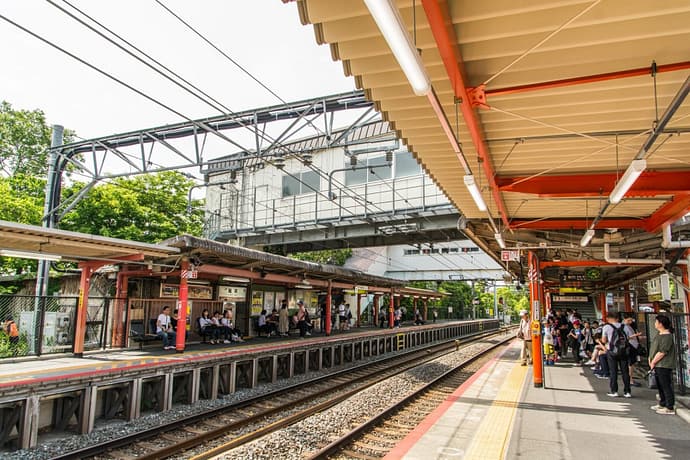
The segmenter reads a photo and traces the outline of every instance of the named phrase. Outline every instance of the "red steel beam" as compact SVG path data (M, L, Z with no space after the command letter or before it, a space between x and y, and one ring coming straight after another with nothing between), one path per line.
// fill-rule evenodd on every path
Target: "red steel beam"
M645 230L651 233L654 233L660 230L664 225L669 224L679 219L689 212L690 212L690 195L688 194L674 196L672 200L667 203L660 208L653 214L645 220Z
M600 74L562 79L503 88L489 89L483 92L488 96L495 96L518 93L562 87L590 83L647 75L651 74L651 67L640 68ZM657 73L669 72L690 69L690 61L676 63L657 66Z
M640 265L638 264L623 264L607 262L602 260L567 260L563 261L540 261L540 269L552 267L588 267L611 266L627 266Z
M422 4L455 95L461 102L461 109L464 120L470 132L473 143L481 160L483 169L502 220L506 227L510 226L506 207L496 183L494 170L479 118L472 105L468 92L467 80L465 76L463 60L459 50L458 41L448 8L447 4L441 5L438 0L422 0Z
M511 223L511 228L516 229L549 230L581 230L588 229L592 219L583 219L554 219L532 220L513 220ZM640 229L645 228L645 219L619 218L609 218L600 220L595 227L597 229L616 228L623 229Z
M561 175L541 176L528 179L521 177L497 177L497 183L501 192L512 192L534 194L543 197L582 197L608 195L613 189L618 178L616 173L602 173L596 174ZM626 194L626 197L651 197L661 195L667 195L686 194L690 193L690 171L645 171Z

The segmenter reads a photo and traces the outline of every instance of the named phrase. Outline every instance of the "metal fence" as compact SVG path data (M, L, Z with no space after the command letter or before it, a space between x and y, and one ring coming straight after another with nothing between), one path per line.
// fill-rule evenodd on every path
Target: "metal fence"
M690 315L685 313L677 313L665 313L663 314L670 317L674 330L674 340L676 348L676 357L677 361L676 370L676 380L679 389L682 394L690 393L690 352L689 348L690 338ZM655 320L658 313L638 313L638 330L646 332L645 338L641 342L648 351L650 345L658 333L654 327Z
M0 296L0 321L2 321L2 332L0 332L0 358L58 353L73 352L75 325L78 297L74 296L50 296L44 297L9 295ZM87 312L85 343L85 350L103 349L110 346L112 337L112 309L116 299L107 297L90 297ZM18 327L19 339L10 340L7 324L12 320Z

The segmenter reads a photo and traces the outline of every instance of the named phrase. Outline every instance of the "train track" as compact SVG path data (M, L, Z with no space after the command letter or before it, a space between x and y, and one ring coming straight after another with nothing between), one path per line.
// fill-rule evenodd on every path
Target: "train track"
M162 426L156 427L58 456L54 460L79 459L127 459L150 460L177 457L202 445L208 453L194 458L211 458L216 450L207 448L217 439L222 438L223 451L238 446L333 406L366 388L431 359L435 358L460 345L465 344L500 333L500 330L483 333L477 333L455 341L450 341L411 351L371 363L346 369L230 405L196 414Z
M439 406L463 383L482 367L489 355L497 353L497 348L514 338L510 336L487 350L467 359L463 363L439 376L399 401L391 405L380 413L367 419L334 441L305 457L311 460L321 459L348 460L373 460L385 457L391 450L411 432L430 414Z

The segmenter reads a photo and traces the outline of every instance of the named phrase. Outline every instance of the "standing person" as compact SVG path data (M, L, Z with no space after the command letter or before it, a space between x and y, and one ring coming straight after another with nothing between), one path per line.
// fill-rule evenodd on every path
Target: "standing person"
M396 328L400 328L402 321L402 311L400 307L397 307L394 311L394 327Z
M531 334L530 327L529 312L525 310L520 310L520 316L521 318L519 328L516 336L523 341L523 345L521 351L522 366L526 366L528 363L532 365Z
M346 321L345 330L349 330L351 326L351 322L352 318L351 308L349 303L345 303L345 313Z
M321 304L320 309L320 331L323 333L327 332L326 331L326 304L325 302Z
M546 366L553 366L555 362L554 361L554 340L552 330L552 321L548 317L544 325L544 332L543 343L545 362Z
M654 339L650 347L649 354L649 365L651 370L654 370L660 400L657 405L651 407L651 409L662 415L670 415L675 413L675 398L672 377L676 362L674 339L672 333L671 320L666 316L660 315L656 317L654 327L659 333Z
M297 321L297 325L300 331L300 338L305 338L305 335L312 335L307 332L307 313L305 309L304 304L301 299L298 303Z
M588 360L584 365L593 365L592 354L594 350L594 342L593 331L589 322L585 320L584 324L584 328L582 332L582 348Z
M158 316L156 325L157 327L156 334L162 338L163 342L163 349L166 350L175 349L175 346L170 344L171 342L174 343L176 339L176 334L173 330L170 315L170 306L164 306L161 313Z
M341 301L341 302L338 307L338 326L340 331L343 331L345 327L346 321L347 323L346 308L344 302Z
M623 322L623 326L630 344L628 357L630 380L631 386L640 387L640 383L634 381L634 370L639 358L639 347L640 345L639 338L643 335L636 331L634 322L633 313L626 313Z
M617 375L619 369L622 376L624 387L624 397L631 398L630 375L628 365L628 351L629 345L625 331L619 320L618 313L610 310L607 314L607 324L603 327L602 341L607 347L606 357L608 358L610 390L607 396L612 397L618 397L618 380Z
M581 365L580 347L582 338L582 331L580 328L580 321L576 319L572 323L573 327L568 334L568 344L572 351L574 359L576 365Z
M384 324L386 321L386 312L382 305L381 308L379 310L378 319L380 328L384 328Z
M279 330L280 336L284 337L289 335L289 314L287 306L287 302L283 299L279 312Z
M16 356L18 354L19 336L19 332L16 324L13 320L14 317L8 316L5 321L3 328L7 335L9 339L9 348L12 354L12 355Z
M433 321L435 324L438 317L438 312L435 308L433 311Z

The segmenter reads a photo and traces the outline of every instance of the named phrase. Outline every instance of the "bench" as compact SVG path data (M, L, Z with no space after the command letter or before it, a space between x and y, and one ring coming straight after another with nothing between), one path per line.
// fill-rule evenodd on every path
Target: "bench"
M139 344L139 349L143 350L144 345L150 342L161 340L163 339L156 334L148 333L145 332L143 323L133 321L130 325L130 338ZM157 319L149 319L149 331L153 330L154 332L157 328Z

